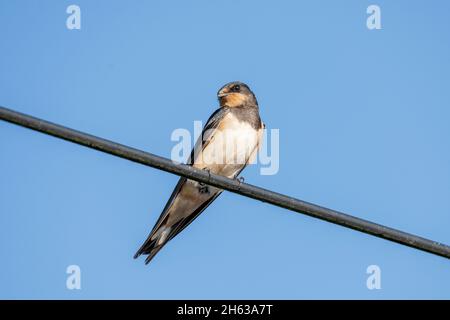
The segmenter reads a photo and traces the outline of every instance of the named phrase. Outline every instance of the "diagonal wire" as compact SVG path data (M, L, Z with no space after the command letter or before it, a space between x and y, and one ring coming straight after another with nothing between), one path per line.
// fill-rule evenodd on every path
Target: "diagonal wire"
M339 212L249 184L194 168L184 164L176 163L168 159L95 136L75 130L9 109L0 106L0 119L18 125L103 152L135 162L204 183L277 206L365 233L450 259L450 246L382 225Z

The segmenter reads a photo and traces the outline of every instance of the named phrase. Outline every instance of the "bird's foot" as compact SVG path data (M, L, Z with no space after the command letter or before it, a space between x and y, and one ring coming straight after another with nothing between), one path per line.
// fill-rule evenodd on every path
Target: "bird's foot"
M241 186L241 184L245 182L245 178L242 176L238 177L234 180L237 180L239 184L238 187L239 190Z
M207 185L203 182L199 182L199 189L198 187L199 192L203 194L208 193L209 193L209 186ZM210 169L206 167L201 170L203 170L207 171L210 178Z
M201 194L204 194L209 193L209 186L205 185L200 185L200 187L198 189Z

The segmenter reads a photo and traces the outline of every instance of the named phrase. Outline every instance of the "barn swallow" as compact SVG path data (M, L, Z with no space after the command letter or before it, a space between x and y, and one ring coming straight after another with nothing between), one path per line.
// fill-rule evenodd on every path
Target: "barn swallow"
M199 169L203 169L209 172L235 179L246 166L254 161L261 143L264 125L259 116L259 109L256 97L247 85L241 82L231 82L222 87L217 94L220 106L209 118L188 159L187 164ZM144 243L134 256L147 255L145 262L147 265L161 248L183 230L219 196L223 190L218 188L200 183L196 181L181 177L155 225Z

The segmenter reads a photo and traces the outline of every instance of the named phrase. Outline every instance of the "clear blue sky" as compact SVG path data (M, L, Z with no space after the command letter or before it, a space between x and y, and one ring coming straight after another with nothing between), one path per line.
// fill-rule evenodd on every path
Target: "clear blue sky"
M277 175L261 176L256 166L243 172L247 182L450 244L450 36L450 4L446 1L208 1L0 1L0 105L168 157L174 144L169 138L175 128L193 129L193 120L206 120L217 106L216 89L233 79L246 82L255 90L267 128L280 128L280 169ZM178 177L8 124L0 121L0 298L339 298L450 298L450 264L448 260L226 192L189 227L167 245L148 267L132 257L157 219ZM374 2L382 9L382 31L366 29L366 8ZM66 6L75 3L81 7L81 30L66 29ZM381 290L366 289L366 268L374 263L382 269ZM80 265L82 290L66 290L66 266Z

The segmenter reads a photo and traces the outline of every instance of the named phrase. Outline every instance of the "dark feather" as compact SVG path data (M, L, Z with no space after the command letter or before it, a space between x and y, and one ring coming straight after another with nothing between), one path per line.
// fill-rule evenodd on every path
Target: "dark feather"
M165 242L157 247L157 239L152 240L153 236L157 233L159 228L163 225L168 216L167 213L174 200L178 195L183 185L186 183L187 179L182 176L178 182L163 210L155 225L144 243L136 253L133 258L137 258L142 254L147 254L146 263L148 263L164 245L183 230L204 210L208 207L210 203L218 197L222 191L220 191L202 204L191 214L176 225L173 226ZM211 115L202 131L201 137L197 141L195 146L192 151L190 156L187 161L187 164L192 165L194 160L195 150L200 151L196 148L205 148L211 140L215 130L218 126L223 118L230 112L229 108L219 108Z
M219 191L218 193L205 202L190 215L173 226L173 230L169 234L166 241L162 244L158 246L155 246L156 240L149 243L149 245L143 253L148 255L146 258L145 263L148 264L153 258L160 249L172 239L181 232L201 214L216 198L220 195L222 191Z

